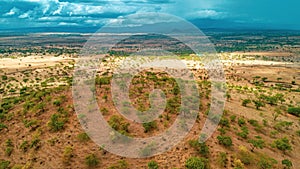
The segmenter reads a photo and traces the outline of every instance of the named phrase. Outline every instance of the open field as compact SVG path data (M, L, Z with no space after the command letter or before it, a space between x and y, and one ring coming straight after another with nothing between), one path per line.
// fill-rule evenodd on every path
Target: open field
M85 117L77 116L73 106L72 83L75 63L79 60L78 56L80 48L89 35L41 34L33 35L33 40L29 42L28 37L0 37L1 52L0 65L0 97L1 101L0 114L0 168L84 168L137 169L147 168L152 169L157 165L161 168L188 168L188 161L193 157L200 158L198 162L206 168L250 169L297 168L300 164L300 62L299 33L274 34L256 35L244 33L208 32L211 40L215 45L224 69L226 80L226 99L224 113L217 129L205 144L196 142L206 119L215 120L219 117L207 116L211 103L211 83L207 72L204 68L202 63L186 50L178 55L193 73L196 80L200 98L200 103L197 121L187 136L177 145L165 153L151 157L136 159L121 157L108 152L102 147L94 143L80 126L79 119ZM99 68L94 89L99 107L104 118L112 128L128 136L145 138L157 135L163 132L173 124L178 115L181 100L175 79L165 73L152 70L146 70L135 76L129 89L129 96L134 107L142 112L150 109L149 94L153 89L161 89L165 94L167 101L167 107L159 118L152 122L142 124L127 120L116 110L112 96L110 84L113 70L127 56L120 56L117 50L107 55ZM15 42L21 46L6 45L11 41ZM234 49L238 43L242 43L241 48ZM66 38L69 45L58 37Z

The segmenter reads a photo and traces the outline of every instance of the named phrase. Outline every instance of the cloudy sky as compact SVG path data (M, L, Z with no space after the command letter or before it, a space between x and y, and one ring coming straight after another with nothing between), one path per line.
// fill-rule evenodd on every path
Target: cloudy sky
M72 27L100 26L117 20L127 15L145 12L159 12L172 14L193 21L208 20L223 23L230 23L240 25L245 25L253 27L292 29L300 29L300 1L298 0L210 0L0 0L0 28L9 28L50 27L55 27L74 26ZM216 27L223 27L221 24Z

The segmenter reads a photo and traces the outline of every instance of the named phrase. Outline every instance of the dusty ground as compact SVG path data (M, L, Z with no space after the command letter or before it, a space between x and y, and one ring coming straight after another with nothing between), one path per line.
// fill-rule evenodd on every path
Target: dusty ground
M120 160L126 160L129 166L126 168L147 168L147 164L150 160L154 160L159 163L160 168L184 168L185 161L192 156L201 156L188 143L189 140L198 138L202 126L207 118L205 114L207 110L210 99L205 97L209 90L205 87L200 90L205 93L201 100L203 108L199 113L200 119L195 125L187 137L179 144L171 150L160 155L144 159L130 159L117 156L103 150L97 145L90 140L81 142L78 138L78 134L85 132L79 123L73 108L72 95L70 87L64 87L60 90L55 90L57 85L53 86L49 85L44 88L51 88L55 89L41 100L43 101L37 101L32 98L36 103L45 102L45 112L38 114L34 108L24 112L24 105L26 101L30 101L30 99L22 101L12 107L1 121L8 127L0 130L1 138L0 136L1 144L0 159L9 160L11 167L15 165L27 166L27 168L88 168L85 162L85 157L90 154L94 153L101 162L96 168L107 168L115 164ZM300 101L299 92L295 92L290 90L284 90L270 89L277 84L291 85L290 89L299 89L300 79L300 68L299 63L291 63L268 61L238 60L223 60L228 86L228 92L231 96L226 102L224 117L229 119L233 114L237 117L235 121L230 122L230 128L226 130L226 135L231 137L233 142L233 146L229 148L220 145L216 137L221 133L215 130L213 136L206 142L210 149L210 153L208 157L211 168L230 168L234 168L234 160L237 158L240 146L245 146L249 151L255 160L244 167L257 169L257 162L263 154L268 157L274 158L278 163L273 166L273 168L284 168L281 164L281 160L288 159L292 161L295 169L300 165L300 137L296 135L296 131L299 130L299 118L288 114L284 111L275 122L272 115L276 106L267 105L260 110L256 110L254 105L251 102L246 108L241 105L243 99L256 99L255 91L265 90L261 93L269 94L280 93L285 96L285 102L277 106L300 106ZM5 74L9 77L15 77L19 81L25 78L33 81L31 88L41 88L40 83L44 80L54 76L60 77L48 84L61 82L61 77L65 77L69 77L72 66L68 63L72 61L70 58L33 56L31 57L12 59L0 59L1 76ZM63 130L55 132L50 130L48 124L52 114L57 113L59 107L63 108L68 112L67 121ZM107 85L97 89L99 106L106 107L109 111L106 117L107 121L112 114L117 114L113 107L109 90L104 89L110 85ZM246 126L249 128L249 134L247 139L239 137L236 133L240 131L240 127L237 122L237 118L243 118L247 121L251 119L256 119L262 128L258 130L246 121ZM157 134L165 129L164 121L158 121L158 130L148 133L143 133L143 127L133 123L129 128L129 133L135 136L138 135L144 137ZM292 146L292 150L285 153L271 146L275 139L286 137L290 140ZM254 152L250 152L251 144L246 140L255 138L253 136L261 136L267 145L262 149L255 149ZM37 148L29 148L25 153L19 148L24 140L31 142L36 136L40 141ZM271 133L277 130L273 127L279 121L286 121L293 122L293 125L289 128L279 132L275 136ZM263 87L257 87L252 83L255 76L266 77L268 78ZM225 152L227 155L227 162L225 167L220 167L218 157L220 152ZM68 145L73 148L72 155L67 163L63 163L64 159L65 149ZM11 139L13 144L13 150L10 156L5 153L7 139ZM37 127L32 127L26 128L24 125L24 120L38 120ZM21 86L18 82L12 80L8 82L17 87L29 85L29 82L22 82ZM52 103L62 96L65 96L63 103L57 107ZM206 76L200 66L193 72L198 76ZM246 55L266 55L275 56L275 53L252 53ZM21 72L31 70L29 77L21 76ZM108 101L103 101L103 94L108 94ZM263 126L263 120L267 121L269 125ZM289 53L281 53L281 55L289 56ZM8 83L4 82L2 88L6 87ZM36 76L43 80L35 80ZM170 121L177 117L172 116ZM295 80L295 85L290 83ZM63 69L68 66L70 69ZM68 74L63 73L63 71L68 72Z

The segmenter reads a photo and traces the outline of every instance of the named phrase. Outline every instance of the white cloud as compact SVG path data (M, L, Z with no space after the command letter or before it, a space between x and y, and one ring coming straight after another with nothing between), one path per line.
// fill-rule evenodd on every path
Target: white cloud
M57 25L62 26L78 26L78 24L76 23L62 22L61 22Z
M3 16L11 16L16 14L19 13L20 10L18 8L14 7L10 10L10 11L4 14Z
M32 13L34 12L30 10L31 11L28 11L24 13L21 15L20 14L18 18L22 19L29 18L30 18Z
M214 10L208 9L204 9L206 10L200 10L192 12L187 14L186 17L190 18L188 19L203 18L211 18L218 19L226 17L226 13L222 12L219 12Z

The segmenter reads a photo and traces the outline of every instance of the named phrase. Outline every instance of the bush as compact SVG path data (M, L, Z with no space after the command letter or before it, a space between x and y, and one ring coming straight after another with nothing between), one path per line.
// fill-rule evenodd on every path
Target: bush
M52 115L50 121L48 122L48 126L49 126L51 130L56 132L57 131L64 129L64 125L66 121L66 119L64 119L58 114L56 113Z
M1 123L0 124L0 131L4 129L7 129L8 128L5 124Z
M248 165L253 164L255 161L253 155L251 155L251 154L247 149L246 147L242 146L240 146L239 149L237 157L240 159L243 164Z
M10 162L10 161L1 160L0 163L0 169L9 169L10 167L9 168Z
M244 101L243 99L242 106L247 107L248 104L252 102L251 101L250 99L245 99Z
M261 138L255 138L257 139L252 139L248 141L248 142L252 144L252 150L250 151L254 151L254 148L258 148L263 149L265 145L264 139L263 141Z
M203 158L193 157L192 157L188 159L187 160L185 164L185 167L188 169L208 169L208 160Z
M219 142L219 144L223 145L227 147L229 147L233 145L232 142L232 141L231 137L227 136L218 136L217 138Z
M272 169L274 164L278 163L277 162L277 161L271 158L261 157L258 163L256 164L258 164L258 168L261 169Z
M77 135L77 139L81 142L85 142L90 140L90 139L87 133L81 133Z
M27 142L26 140L22 142L20 146L20 149L24 152L26 152L28 149L29 145L28 140Z
M238 121L239 126L243 126L246 122L245 119L241 118L239 118Z
M115 130L121 133L122 134L127 134L129 132L128 128L130 124L126 122L125 121L122 117L117 115L113 115L109 120L108 122L111 127Z
M7 139L9 140L6 140L5 145L6 146L5 153L8 157L9 156L12 154L13 148L14 147L11 139Z
M300 107L289 107L287 111L289 112L287 113L294 115L298 117L300 117Z
M290 169L293 165L291 161L287 159L283 159L285 160L282 160L282 165L284 165L284 169Z
M116 164L114 164L107 169L128 169L129 167L127 166L129 166L127 162L128 161L123 160L119 160Z
M146 133L152 130L157 128L157 126L156 121L151 121L153 122L143 123L144 131Z
M208 156L209 152L209 148L205 143L201 143L197 140L190 140L189 143L189 145L199 152L199 154L203 155L204 156Z
M148 165L148 169L158 169L159 167L159 166L157 162L152 160L153 161L148 162L148 163L147 167Z
M289 141L285 136L284 138L278 139L274 141L273 146L282 151L285 153L287 150L292 150L292 146L290 145Z
M246 139L248 137L249 131L247 127L246 126L242 126L241 129L242 131L236 134L239 136Z
M230 124L228 119L227 118L223 118L221 119L219 124L223 127L230 127Z
M70 161L73 156L73 148L69 146L65 147L62 159L62 162L66 165L70 165Z
M98 165L99 164L99 160L96 156L95 154L91 154L85 157L85 164L89 166L90 167L94 167Z
M60 106L62 103L62 101L58 99L58 100L53 101L53 105L58 106Z
M218 160L217 160L221 168L226 168L227 160L227 154L224 152L220 152L218 156Z

